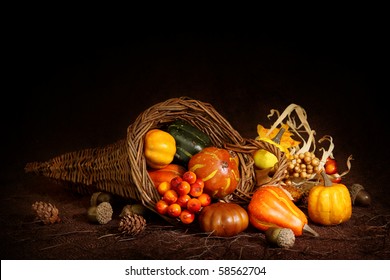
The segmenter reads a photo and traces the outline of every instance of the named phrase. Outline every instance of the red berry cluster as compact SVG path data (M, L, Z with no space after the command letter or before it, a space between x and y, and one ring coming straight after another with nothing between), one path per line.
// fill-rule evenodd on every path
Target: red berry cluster
M157 212L162 215L166 215L170 217L177 218L185 224L189 224L193 222L197 213L205 206L211 204L211 196L203 192L204 187L204 183L202 179L197 177L195 173L191 171L186 171L183 175L172 178L170 182L165 181L159 184L157 188L158 193L161 195L161 199L156 203L155 207Z

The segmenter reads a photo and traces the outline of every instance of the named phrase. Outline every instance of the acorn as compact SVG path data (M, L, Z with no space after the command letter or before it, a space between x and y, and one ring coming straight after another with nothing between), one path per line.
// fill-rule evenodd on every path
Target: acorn
M96 206L103 202L107 202L112 203L112 200L113 198L111 193L103 192L94 192L91 197L90 201L90 205L92 206Z
M120 217L122 218L128 215L132 215L136 214L142 216L146 216L148 210L144 205L137 203L138 204L126 205L124 206L119 216Z
M270 228L266 230L265 235L266 239L270 244L275 245L282 248L290 248L294 246L295 242L295 235L293 231L289 228L271 227Z
M364 188L361 184L352 184L352 186L349 186L348 189L350 193L353 205L364 206L370 206L372 202L371 196Z
M106 224L110 221L112 220L113 210L111 204L107 202L103 202L96 206L90 206L88 209L87 214L89 221L96 223L102 224Z

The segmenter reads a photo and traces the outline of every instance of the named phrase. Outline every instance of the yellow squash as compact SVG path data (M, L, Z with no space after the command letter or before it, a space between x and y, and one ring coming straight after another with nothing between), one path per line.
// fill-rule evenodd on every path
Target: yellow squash
M155 169L160 169L165 167L173 161L176 151L176 142L173 136L166 132L162 130L158 129L151 129L146 133L145 138L144 149L144 153L146 160L148 166Z

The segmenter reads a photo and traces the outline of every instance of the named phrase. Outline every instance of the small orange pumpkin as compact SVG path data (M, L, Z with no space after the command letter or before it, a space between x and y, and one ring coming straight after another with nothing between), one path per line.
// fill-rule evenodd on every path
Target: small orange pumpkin
M344 184L336 183L332 183L327 174L323 170L322 175L324 181L324 185L318 185L311 188L308 197L308 213L309 217L313 222L324 225L336 225L348 221L352 214L352 200L348 188Z
M205 232L209 232L211 235L225 237L235 236L236 235L247 229L249 224L247 211L244 208L237 204L233 203L216 202L202 208L201 212L198 219L200 224L201 229Z
M311 233L315 236L319 236L316 232L308 226L308 220L305 214L299 209L282 189L277 186L266 185L257 189L253 195L249 203L248 208L249 221L257 229L264 231L271 227L276 227L289 228L294 231L295 236L301 236L305 230Z

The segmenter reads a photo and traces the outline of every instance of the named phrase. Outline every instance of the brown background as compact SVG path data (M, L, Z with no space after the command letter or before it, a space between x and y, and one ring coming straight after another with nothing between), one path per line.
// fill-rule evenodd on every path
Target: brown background
M291 30L272 32L260 29L210 29L206 32L172 29L168 32L156 29L138 31L130 28L123 34L109 28L80 28L76 31L64 25L51 29L45 26L25 25L6 42L9 48L6 81L8 102L3 102L1 172L1 259L390 259L389 229L388 140L389 134L384 97L388 92L383 69L387 64L383 33L375 26L364 26L354 28L322 29L314 33ZM334 154L342 171L348 155L353 154L352 170L343 181L347 184L361 183L372 196L373 202L370 207L355 207L351 220L339 226L329 227L313 226L321 235L316 240L309 235L297 238L295 246L288 250L271 247L264 240L264 235L252 228L233 238L210 238L199 232L196 226L188 228L174 228L154 216L149 217L146 231L134 238L117 237L118 217L106 225L91 225L85 217L90 197L78 195L46 179L23 173L25 164L32 161L43 161L67 152L93 147L105 146L125 137L127 128L141 112L158 102L178 96L186 96L210 103L246 138L256 137L256 124L272 125L266 116L272 108L281 111L292 102L300 105L306 110L311 127L317 131L318 137L328 134L334 138L335 146ZM35 222L30 204L38 200L54 203L60 210L62 223L47 227ZM117 215L120 210L119 204L115 210Z

